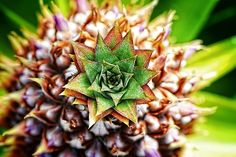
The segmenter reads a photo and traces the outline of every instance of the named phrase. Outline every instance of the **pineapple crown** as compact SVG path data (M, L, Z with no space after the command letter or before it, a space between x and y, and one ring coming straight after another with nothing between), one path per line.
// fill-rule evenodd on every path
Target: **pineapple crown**
M81 72L64 86L65 89L64 94L68 96L75 96L76 98L75 104L81 104L81 98L81 94L87 97L87 103L89 110L89 122L91 127L95 122L109 114L111 114L123 122L128 125L129 121L137 122L136 110L135 105L138 102L144 102L154 99L154 95L146 84L147 84L150 79L155 76L156 72L148 69L147 68L152 51L150 50L135 50L132 41L133 41L131 33L130 31L123 38L117 23L115 25L104 39L99 35L98 35L96 47L93 49L82 44L76 43L72 43L75 53L75 61ZM80 96L77 96L79 92Z

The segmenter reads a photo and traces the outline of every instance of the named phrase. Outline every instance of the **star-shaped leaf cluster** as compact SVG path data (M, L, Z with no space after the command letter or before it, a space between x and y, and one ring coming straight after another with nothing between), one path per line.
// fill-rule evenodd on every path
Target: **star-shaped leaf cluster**
M152 51L148 50L134 50L133 40L130 32L129 31L123 39L121 32L120 34L119 26L115 25L104 39L98 34L96 48L94 49L79 43L72 43L75 55L75 62L78 68L82 72L72 79L65 86L64 95L77 97L76 102L80 104L86 103L88 105L89 113L89 122L91 126L98 120L109 114L111 114L123 122L127 124L129 120L137 123L136 109L135 105L137 101L149 101L155 97L152 92L146 84L156 73L153 71L147 69L147 67Z

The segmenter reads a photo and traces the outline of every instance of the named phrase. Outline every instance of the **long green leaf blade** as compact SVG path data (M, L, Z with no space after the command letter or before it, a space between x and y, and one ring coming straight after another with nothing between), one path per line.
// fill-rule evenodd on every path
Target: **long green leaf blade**
M183 154L184 157L194 156L209 157L218 157L225 156L236 157L236 133L235 135L236 129L235 123L236 115L235 116L236 108L236 101L222 96L211 93L205 92L198 92L191 96L193 99L199 106L208 107L216 106L218 108L216 112L208 117L203 121L198 122L195 126L196 133L188 138L188 142L185 150Z
M0 9L5 15L6 16L14 23L19 26L19 27L28 29L29 30L34 32L36 31L36 27L32 25L27 21L23 18L21 17L16 13L12 10L8 9L7 7L0 3Z
M202 51L197 53L191 57L188 61L188 66L189 66L200 63L201 62L205 60L208 60L216 56L223 55L227 53L228 53L228 51L236 48L236 36L234 36L232 37L216 43L212 45L207 47Z
M212 77L199 83L198 87L199 89L205 87L209 85L213 82L232 70L236 67L236 61L235 63L236 57L236 36L231 38L215 44L194 55L188 62L187 67L184 69L189 72L193 72L199 75L209 74L213 74Z
M235 112L236 114L236 101L222 96L206 92L198 92L193 95L193 99L195 102L201 106L206 107L210 107L215 106L217 107L217 111L213 114L208 117L207 116L207 121L204 123L198 123L196 126L198 131L197 136L193 138L196 139L202 139L221 142L234 143L236 140L236 136L235 131L236 133L236 128L235 123L236 117ZM205 135L205 137L201 137ZM207 135L206 133L207 130Z
M185 42L194 39L198 34L201 29L204 25L214 7L219 1L217 0L199 0L192 2L194 1L188 0L164 0L159 2L159 3L154 10L152 17L154 17L158 15L164 11L172 10L176 10L177 16L178 16L178 20L174 21L173 26L173 30L172 35L173 39L177 42Z
M70 2L67 0L55 0L56 3L59 8L64 16L67 17L69 15L70 11Z

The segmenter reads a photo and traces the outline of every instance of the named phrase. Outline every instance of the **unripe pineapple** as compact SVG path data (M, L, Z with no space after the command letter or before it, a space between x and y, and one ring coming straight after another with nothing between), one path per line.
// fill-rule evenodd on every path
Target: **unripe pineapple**
M8 157L25 157L29 156L48 157L103 157L116 156L139 157L166 157L179 156L185 140L185 136L192 132L193 123L205 110L196 107L188 97L195 89L195 85L201 80L203 76L195 76L181 71L188 57L194 52L202 48L198 41L181 45L170 45L168 39L174 12L170 12L161 16L149 23L149 16L157 1L137 10L127 9L120 3L111 3L107 1L101 6L82 0L76 0L71 10L69 18L64 17L54 5L51 10L42 4L42 12L39 16L39 22L38 35L23 30L24 38L13 33L10 38L15 49L17 60L11 60L1 55L0 72L1 77L0 84L9 93L1 97L1 111L0 124L9 129L1 136L1 145L8 146Z

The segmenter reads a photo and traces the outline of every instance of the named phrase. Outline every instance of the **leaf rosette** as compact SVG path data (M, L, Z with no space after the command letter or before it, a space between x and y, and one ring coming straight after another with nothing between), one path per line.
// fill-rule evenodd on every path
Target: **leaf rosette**
M84 104L88 105L89 113L89 122L91 127L96 121L110 114L126 124L128 124L130 120L137 123L136 108L137 102L146 102L154 99L154 95L151 90L147 85L150 79L157 73L146 68L149 62L152 51L150 50L135 50L134 47L131 32L128 32L123 38L117 25L115 25L104 39L98 34L96 48L94 49L78 43L72 43L75 55L75 62L78 68L81 72L65 85L64 95L76 97L75 104Z

